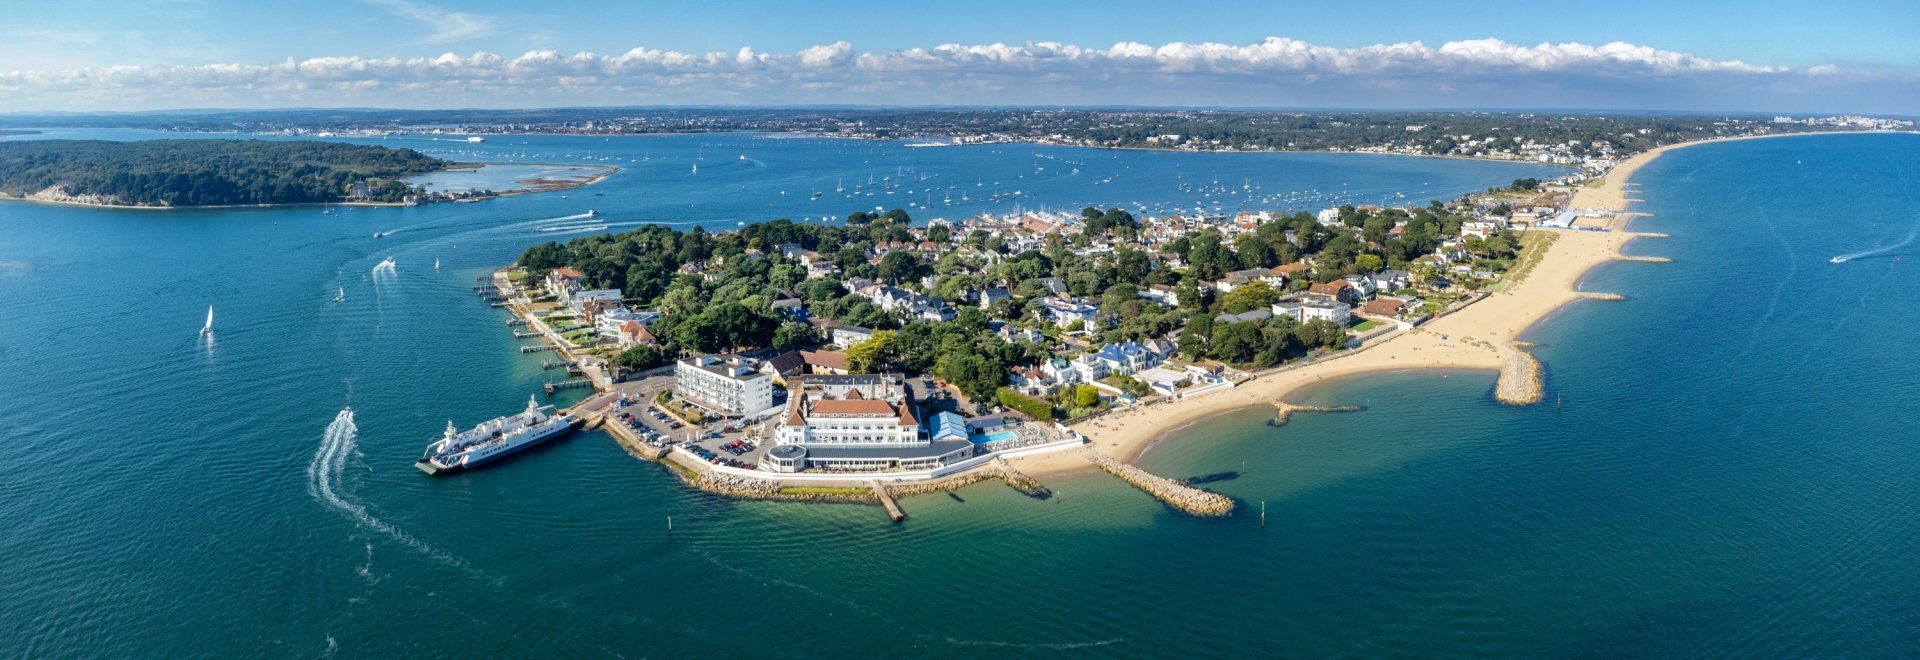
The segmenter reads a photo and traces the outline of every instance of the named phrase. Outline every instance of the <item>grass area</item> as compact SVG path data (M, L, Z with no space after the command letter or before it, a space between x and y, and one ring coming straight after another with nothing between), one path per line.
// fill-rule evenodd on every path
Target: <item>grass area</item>
M1541 262L1558 235L1552 232L1535 230L1526 232L1521 238L1521 249L1512 266L1503 278L1490 289L1496 292L1507 292L1524 280L1531 270Z
M1366 320L1350 328L1354 332L1363 333L1384 325L1383 322L1375 320Z
M1605 178L1594 178L1586 181L1581 184L1583 187L1590 188L1597 188L1605 185Z
M824 487L802 486L783 486L780 490L781 494L800 495L839 495L860 496L869 495L873 492L869 488L851 487Z

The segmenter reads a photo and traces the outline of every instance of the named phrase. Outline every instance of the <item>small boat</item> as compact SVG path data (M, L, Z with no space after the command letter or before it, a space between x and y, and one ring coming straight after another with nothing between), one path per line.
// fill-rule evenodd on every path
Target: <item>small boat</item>
M738 156L738 160L743 161L744 161L748 160L747 156L743 155L745 154L741 154Z
M600 215L597 210L589 209L586 214L587 216L591 217Z
M204 335L211 334L214 315L214 308L210 305L208 310L206 319L200 334Z
M440 260L436 257L434 264L434 270L440 270Z
M338 303L344 302L345 298L344 293L344 289L343 287L338 290L336 297L331 302Z

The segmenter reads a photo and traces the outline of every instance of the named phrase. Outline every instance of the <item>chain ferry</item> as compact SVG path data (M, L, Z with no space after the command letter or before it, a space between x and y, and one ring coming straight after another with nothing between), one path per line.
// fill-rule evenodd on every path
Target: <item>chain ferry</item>
M574 429L578 420L566 415L552 415L553 406L540 406L531 394L527 408L520 413L488 420L464 432L457 431L450 419L442 438L428 445L424 453L416 462L416 467L431 475L447 474L475 467L565 434Z

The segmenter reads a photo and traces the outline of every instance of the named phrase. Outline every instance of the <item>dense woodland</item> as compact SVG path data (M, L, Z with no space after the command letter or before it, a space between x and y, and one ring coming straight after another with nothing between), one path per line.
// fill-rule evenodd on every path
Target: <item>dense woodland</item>
M330 142L209 139L183 139L121 142L94 140L33 140L0 142L0 193L19 197L58 187L71 197L99 196L106 203L149 206L190 206L338 202L347 200L352 183L366 181L373 186L365 201L396 202L419 191L397 181L398 177L437 170L449 163L411 150Z

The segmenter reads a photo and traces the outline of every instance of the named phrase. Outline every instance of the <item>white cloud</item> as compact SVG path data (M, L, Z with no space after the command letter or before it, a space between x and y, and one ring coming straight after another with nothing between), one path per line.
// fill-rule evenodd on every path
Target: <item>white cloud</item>
M1790 110L1809 103L1857 97L1893 107L1916 98L1914 80L1828 65L1799 70L1709 58L1628 43L1519 45L1491 39L1448 42L1437 47L1414 42L1342 48L1273 36L1253 44L1122 42L1103 49L1052 42L949 45L862 54L845 40L780 54L744 47L735 52L694 53L638 48L614 55L537 50L510 57L484 52L408 58L324 57L268 64L237 63L0 72L0 107L57 109L245 105L372 104L415 107L454 105L507 106L546 103L876 103L1227 105L1384 107L1548 107L1722 109ZM403 0L371 0L436 21L453 14ZM488 28L460 19L440 37L479 33Z
M493 20L474 14L452 10L410 0L362 0L368 4L375 6L393 15L420 23L433 30L425 39L426 43L442 44L493 34L496 28Z

